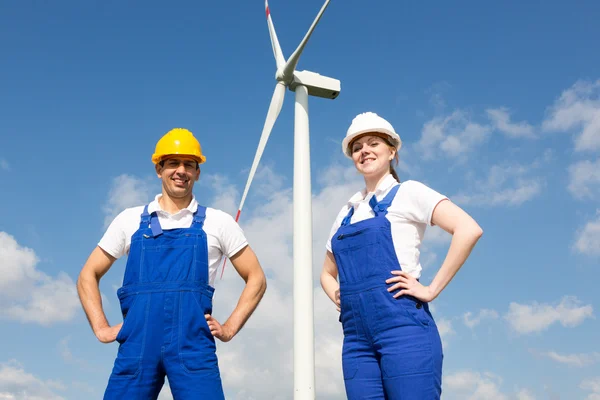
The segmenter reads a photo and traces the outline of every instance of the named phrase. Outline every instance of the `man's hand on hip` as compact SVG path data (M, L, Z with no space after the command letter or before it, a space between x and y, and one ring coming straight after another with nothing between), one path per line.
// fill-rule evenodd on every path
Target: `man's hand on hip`
M110 343L115 341L118 334L122 326L122 323L114 326L109 326L100 329L96 332L96 336L100 342L105 343Z
M234 332L230 328L225 325L221 325L218 321L209 314L204 314L209 328L212 335L217 338L223 342L227 342L231 340L234 336Z

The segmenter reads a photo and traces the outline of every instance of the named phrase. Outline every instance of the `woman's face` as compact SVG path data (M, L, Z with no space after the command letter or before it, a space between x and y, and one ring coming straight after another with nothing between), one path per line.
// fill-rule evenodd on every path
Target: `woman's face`
M394 158L395 152L382 138L376 135L367 134L356 139L352 142L350 146L352 158L356 168L362 175L367 176L373 175L375 176L389 172L390 168L390 161Z

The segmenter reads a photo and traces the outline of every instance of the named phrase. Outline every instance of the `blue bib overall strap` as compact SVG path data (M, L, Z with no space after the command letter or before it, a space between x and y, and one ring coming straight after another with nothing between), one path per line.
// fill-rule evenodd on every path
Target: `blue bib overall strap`
M141 399L156 400L167 376L174 399L179 400L206 399L211 400L223 400L224 396L216 353L216 345L205 318L205 314L212 314L212 300L214 289L209 284L209 273L207 236L203 229L207 209L199 205L193 216L193 221L190 228L162 229L155 213L148 213L147 205L140 217L140 227L132 236L122 287L117 291L124 320L116 339L119 344L118 354L104 396L104 400Z
M387 213L387 209L391 204L400 186L400 183L392 188L388 194L378 203L375 195L373 195L370 200L369 203L376 217L381 214L386 215ZM347 215L342 221L341 225L345 226L349 224L354 213L354 207L351 207Z
M442 350L438 331L427 304L407 295L396 298L388 290L386 280L393 276L390 271L401 269L396 253L389 220L386 216L390 205L398 192L400 185L395 185L379 203L373 195L369 202L375 216L355 223L349 223L355 208L350 209L338 230L331 240L333 253L338 268L341 300L341 319L343 327L344 338L342 354L342 365L347 397L350 400L377 399L396 400L439 400L441 393Z
M202 229L206 216L206 207L205 207L198 205L198 207L196 211L193 216L193 224L197 225L197 228Z
M158 217L156 210L150 214L148 212L148 205L146 205L143 212L141 216L141 225L144 225L145 227L150 226L153 238L162 234L162 229Z

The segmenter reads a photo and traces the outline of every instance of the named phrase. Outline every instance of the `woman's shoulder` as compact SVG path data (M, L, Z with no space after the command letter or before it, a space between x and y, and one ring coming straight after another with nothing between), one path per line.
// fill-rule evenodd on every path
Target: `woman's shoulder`
M433 193L438 193L436 190L426 184L416 180L409 180L402 182L398 191L404 194L415 195L424 194L429 195Z

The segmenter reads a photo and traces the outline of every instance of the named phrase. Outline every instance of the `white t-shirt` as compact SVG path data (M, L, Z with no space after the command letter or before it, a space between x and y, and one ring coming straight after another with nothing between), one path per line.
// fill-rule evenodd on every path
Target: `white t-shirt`
M207 236L209 275L209 284L213 286L221 258L224 253L229 259L244 248L248 243L241 228L230 215L222 211L207 207L203 229ZM117 259L128 254L132 236L139 228L144 206L139 206L124 210L114 219L98 244L102 249ZM170 214L160 208L158 199L163 195L159 194L148 206L148 213L156 211L161 226L163 230L182 228L189 228L193 221L193 214L197 210L198 204L194 196L188 207L174 214Z
M420 247L427 225L431 225L431 218L436 205L447 197L419 182L410 180L402 183L389 207L386 217L391 222L391 234L396 254L402 270L410 274L416 278L420 278L422 268L420 262ZM340 227L342 221L348 214L350 207L354 207L354 213L350 222L355 223L375 216L369 204L370 199L374 194L379 202L383 199L397 182L394 177L390 174L381 181L374 193L366 193L366 188L358 192L351 197L347 204L342 207L332 227L326 247L331 252L331 239Z

